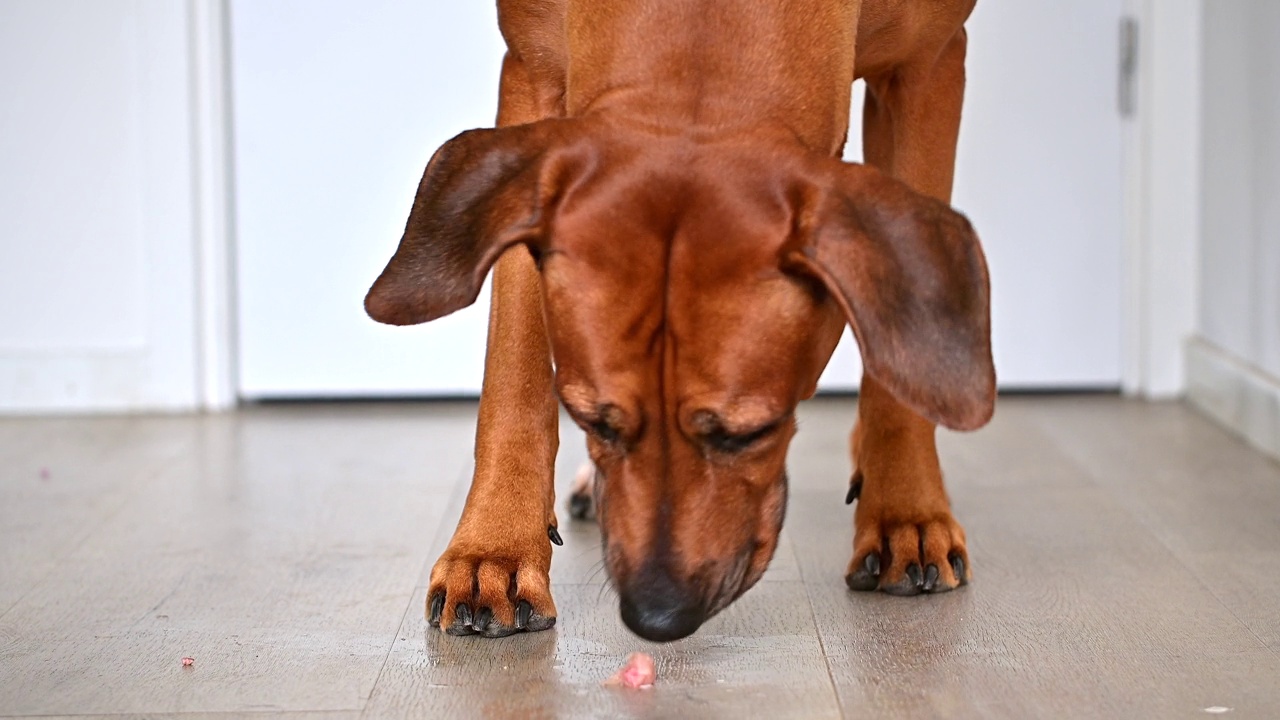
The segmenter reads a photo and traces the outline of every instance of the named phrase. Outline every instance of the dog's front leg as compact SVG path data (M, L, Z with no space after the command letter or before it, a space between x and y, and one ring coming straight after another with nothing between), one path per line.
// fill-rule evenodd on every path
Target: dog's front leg
M935 442L935 426L906 407L870 376L864 376L859 397L858 418L851 442L859 494L855 517L854 553L845 580L853 590L879 590L899 595L947 591L967 582L969 575L965 531L952 515L943 480Z
M539 273L528 250L522 244L507 251L494 266L487 349L477 431L474 476L461 519L448 546L431 571L426 611L429 622L451 634L478 634L494 638L520 631L543 630L555 625L556 611L549 585L551 535L556 537L554 507L554 463L558 445L558 409L554 395L550 352L544 324ZM523 65L509 55L504 63L498 125L515 125L537 119Z
M945 591L965 583L970 575L965 533L951 513L937 453L934 424L905 406L874 378L864 374L851 446L856 473L850 499L860 496L855 514L854 554L845 579L852 590L880 590L898 595ZM965 31L961 28L937 54L925 53L926 60L867 79L867 98L864 113L864 151L867 162L897 177L917 191L949 203L964 86Z

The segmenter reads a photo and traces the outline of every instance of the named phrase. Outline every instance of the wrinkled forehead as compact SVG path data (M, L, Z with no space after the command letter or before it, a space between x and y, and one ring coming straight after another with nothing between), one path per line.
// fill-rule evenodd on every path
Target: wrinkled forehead
M552 226L549 247L551 254L565 254L616 281L636 279L645 282L674 278L707 281L739 273L744 267L776 265L778 253L792 226L791 207L759 158L690 145L662 146L651 152L631 152L624 162L600 164L593 173L566 189Z
M713 310L722 303L726 294L745 293L787 280L780 268L780 255L792 223L784 203L757 188L740 167L736 175L718 172L721 168L692 163L616 173L570 195L557 213L544 257L544 278L559 300L572 298L583 311L605 311L628 323L638 314L659 314L678 318L687 310Z
M543 274L553 341L557 355L572 351L576 367L565 368L570 372L634 374L641 367L661 363L663 351L678 350L669 361L679 364L679 381L693 393L699 385L716 386L746 366L740 359L773 348L775 352L792 340L788 330L814 309L811 295L780 267L780 254L793 223L781 199L772 195L744 168L692 163L682 167L674 165L635 177L609 178L566 205L557 220Z

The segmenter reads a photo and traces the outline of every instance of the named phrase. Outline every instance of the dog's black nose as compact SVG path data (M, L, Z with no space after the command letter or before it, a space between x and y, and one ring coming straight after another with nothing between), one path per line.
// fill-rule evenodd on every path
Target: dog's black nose
M649 602L648 597L634 601L629 598L623 598L620 605L622 618L627 627L638 636L654 642L665 642L677 640L689 636L699 628L705 619L705 615L699 607L685 603Z
M620 608L622 620L631 631L645 639L657 642L667 642L687 637L697 630L706 619L706 613L697 594L686 590L666 572L650 570L641 574L628 584L626 591L620 593Z

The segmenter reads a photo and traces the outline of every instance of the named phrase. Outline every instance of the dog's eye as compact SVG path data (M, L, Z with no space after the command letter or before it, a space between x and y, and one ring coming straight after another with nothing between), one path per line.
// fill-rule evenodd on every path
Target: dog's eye
M597 420L590 422L587 426L587 430L601 441L611 444L616 443L620 438L620 434L617 429L604 420Z
M758 429L745 433L730 433L722 428L718 428L704 435L703 440L707 446L716 451L731 454L743 452L752 446L775 432L780 427L780 423L772 423Z

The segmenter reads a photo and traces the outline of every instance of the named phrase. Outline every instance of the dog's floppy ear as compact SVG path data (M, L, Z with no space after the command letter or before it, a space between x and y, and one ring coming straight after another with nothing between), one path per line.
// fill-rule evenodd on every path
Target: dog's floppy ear
M967 219L947 205L916 192L871 167L824 160L803 183L796 232L784 251L784 264L819 278L841 305L859 343L865 369L900 400L934 423L961 430L973 430L988 422L994 410L995 378L990 342L989 284L986 263L977 237Z
M544 239L566 161L564 143L572 121L548 120L526 125L466 131L445 143L432 157L421 180L399 247L364 299L367 314L378 322L396 325L416 324L442 317L473 303L493 262L512 244L523 242L535 247Z

